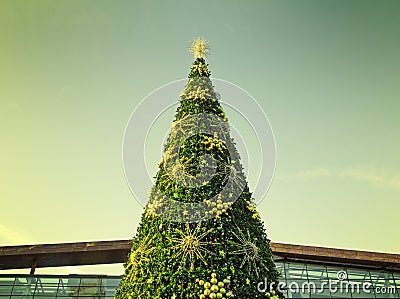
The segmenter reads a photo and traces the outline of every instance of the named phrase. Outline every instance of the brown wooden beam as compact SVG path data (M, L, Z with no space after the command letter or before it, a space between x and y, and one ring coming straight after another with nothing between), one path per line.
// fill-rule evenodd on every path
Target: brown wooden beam
M325 263L331 264L350 265L366 267L391 268L400 270L400 254L381 253L364 251L341 249L321 247L275 243L270 242L271 249L274 254L275 255L288 260L297 260L306 262Z
M131 246L131 240L119 240L115 241L83 242L76 243L44 244L0 247L0 269L13 269L30 268L34 260L36 260L36 267L50 267L69 266L88 265L101 264L120 263L125 261Z
M44 244L0 247L0 269L13 269L30 268L34 270L38 267L53 267L120 263L124 263L132 244L132 240L116 240L114 241L107 241L49 244ZM277 258L302 262L326 263L340 265L352 265L360 267L372 267L398 269L400 271L400 254L381 253L320 247L276 243L270 242L273 254Z

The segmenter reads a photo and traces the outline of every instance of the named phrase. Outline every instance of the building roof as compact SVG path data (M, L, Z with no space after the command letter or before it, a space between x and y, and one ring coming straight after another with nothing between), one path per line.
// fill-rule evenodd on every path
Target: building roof
M0 247L0 270L7 269L35 268L38 267L48 267L71 266L101 264L124 263L132 244L132 240L116 240L112 241L104 241L30 245ZM388 269L400 271L400 254L394 254L340 249L321 247L275 243L271 242L270 244L275 260L288 260L321 263L337 265L349 265L367 268L373 268Z

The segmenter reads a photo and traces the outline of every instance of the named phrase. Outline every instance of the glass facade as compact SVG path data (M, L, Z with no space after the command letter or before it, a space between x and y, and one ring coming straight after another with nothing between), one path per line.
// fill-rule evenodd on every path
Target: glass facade
M82 275L66 275L62 276L52 275L37 275L33 276L27 275L0 275L0 298L48 298L114 298L115 289L119 286L120 277L110 276Z
M305 263L280 261L275 263L282 275L280 286L284 293L286 298L400 298L400 272L392 272L381 270L375 270ZM90 275L9 275L2 274L0 278L0 299L27 298L114 298L115 289L118 288L120 278L118 276Z
M277 267L280 271L282 275L280 282L286 298L400 298L400 273L386 271L334 266L319 264L314 264L287 262L276 262Z

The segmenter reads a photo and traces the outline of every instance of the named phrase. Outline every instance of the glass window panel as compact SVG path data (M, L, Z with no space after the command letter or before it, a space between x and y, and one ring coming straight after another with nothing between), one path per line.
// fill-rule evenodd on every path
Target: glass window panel
M321 284L324 289L325 284L328 283L328 279L327 272L325 267L307 266L308 280L311 282L315 283L318 288L321 288Z
M105 296L109 296L113 297L115 293L115 289L105 289L104 294Z
M102 283L105 286L119 286L120 280L120 278L103 278Z
M280 262L277 262L276 264L275 262L276 268L279 272L281 275L281 277L284 277L285 276L285 272L284 263Z
M306 264L302 263L296 263L288 262L290 263L286 263L286 268L289 269L304 269L306 268Z
M13 277L0 277L0 287L4 286L8 286L10 285L12 286L14 284L15 278Z
M338 280L338 274L340 271L344 271L344 272L347 276L347 272L345 268L341 267L334 267L330 266L328 267L327 268L327 275L328 279L334 280Z
M43 285L41 286L37 285L34 294L35 296L43 294L51 294L55 296L55 295L57 292L58 286L56 285Z
M39 280L41 283L48 284L58 284L60 279L59 277L40 277Z
M331 295L329 291L330 290L326 291L325 291L321 293L318 293L312 294L311 298L331 298Z
M57 292L59 279L57 278L39 278L38 280L37 278L36 286L34 294L35 296L39 295L44 294L55 296L56 292Z
M115 279L115 280L108 281L108 279L103 279L102 282L103 287L105 294L105 295L109 296L113 296L115 292L115 291L119 286L119 279Z
M370 282L370 278L369 271L367 270L349 269L347 269L347 276L349 281L357 281L359 282L366 281Z
M98 295L96 296L101 295L100 284L101 286L101 279L99 278L82 278L81 281L79 291L79 295L81 296Z
M286 269L286 277L287 279L291 278L290 279L296 278L294 279L307 279L307 272L306 265L304 264L300 264L288 263Z
M295 284L293 283L300 285L301 288L301 284L306 283L308 283L308 280L306 279L287 279L286 281L287 285L291 284Z
M79 288L80 287L74 287L77 289L71 288L67 288L60 291L60 289L58 290L57 297L65 296L64 297L78 296Z
M307 294L295 293L291 293L289 290L288 295L287 299L288 298L309 298L311 297Z
M79 287L80 283L80 278L78 277L69 277L67 281L67 286L72 287Z
M9 297L12 291L12 286L0 286L0 296L7 296Z
M8 278L0 280L0 296L8 296L11 294L13 287L14 281L15 279L6 277Z
M400 273L398 274L393 274L395 283L396 284L397 292L400 299Z
M378 280L381 281L383 281L389 285L395 285L395 281L394 280L393 274L388 272L372 272L371 270L371 278L372 282L374 282Z
M354 292L352 295L353 298L375 298L374 292L371 289L371 293L363 292L361 289L360 292Z
M323 273L323 276L327 277L326 272L326 267L322 266L307 265L307 270L309 274L314 272L319 273Z
M21 295L19 296L28 295L33 295L36 285L36 279L32 277L28 277L24 278L17 278L14 285L12 293L12 295Z
M399 274L395 273L393 274L395 282L398 288L399 286L400 288L400 272Z

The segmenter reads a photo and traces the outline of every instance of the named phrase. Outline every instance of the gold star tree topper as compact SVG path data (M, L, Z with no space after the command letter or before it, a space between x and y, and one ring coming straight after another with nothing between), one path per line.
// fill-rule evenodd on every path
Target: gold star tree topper
M198 38L193 41L191 46L189 50L192 52L195 59L200 58L206 58L209 52L210 48L207 41L203 38L198 37Z

